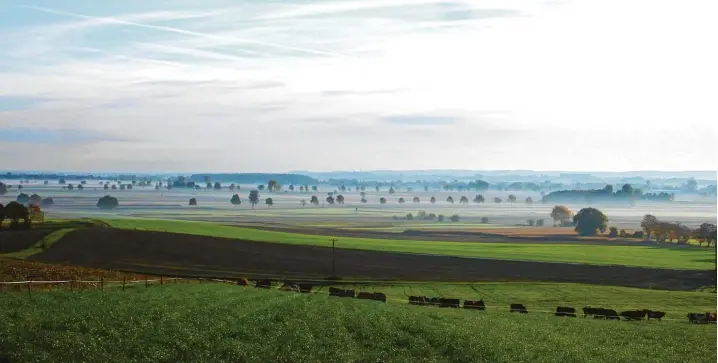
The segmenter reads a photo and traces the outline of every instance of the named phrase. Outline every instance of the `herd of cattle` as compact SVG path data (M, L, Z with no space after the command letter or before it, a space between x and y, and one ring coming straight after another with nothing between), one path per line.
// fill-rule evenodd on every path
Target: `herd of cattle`
M591 316L596 319L617 320L624 319L628 321L650 319L660 320L667 314L664 312L645 309L623 311L619 313L615 310L602 308L583 307L583 318ZM473 309L478 310L486 310L486 303L482 300L464 300L462 305L460 299L452 298L417 296L408 296L408 303L412 305L418 305L439 307ZM342 289L329 287L329 296L374 300L386 303L386 294L378 292L356 292L352 289ZM716 322L716 312L707 312L705 313L688 313L688 319L691 323L704 324ZM305 283L298 283L285 281L279 290L307 293L312 291L313 285ZM554 315L560 317L577 317L576 309L568 306L558 306ZM508 311L527 314L528 310L523 304L511 303ZM256 280L255 287L260 288L272 288L272 280ZM249 281L241 278L237 283L238 285L249 286Z

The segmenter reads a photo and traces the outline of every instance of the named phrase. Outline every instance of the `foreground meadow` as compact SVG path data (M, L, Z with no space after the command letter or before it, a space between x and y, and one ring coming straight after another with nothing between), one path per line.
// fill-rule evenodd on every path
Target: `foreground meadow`
M557 318L549 314L513 314L496 311L483 312L389 304L363 300L331 298L324 294L300 294L221 284L178 284L107 291L62 291L38 293L29 298L27 294L7 292L0 294L0 361L66 362L71 361L106 362L325 362L329 361L456 362L611 362L711 362L716 360L715 325L701 326L676 321L650 322L599 321L580 318ZM688 297L683 302L689 304L695 299Z
M336 244L337 248L396 252L417 253L465 257L476 257L515 260L580 263L604 265L617 265L685 269L713 269L715 265L715 249L681 248L658 246L629 246L550 244L447 242L340 237ZM279 243L331 247L332 237L262 230L229 226L206 222L178 221L154 219L109 219L105 221L115 228L144 230L199 235Z

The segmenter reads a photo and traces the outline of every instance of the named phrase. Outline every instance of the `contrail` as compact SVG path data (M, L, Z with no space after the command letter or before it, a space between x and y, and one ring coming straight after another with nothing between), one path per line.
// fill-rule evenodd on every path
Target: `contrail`
M320 55L326 55L336 57L354 58L355 56L329 51L290 46L279 44L248 39L196 32L172 27L152 25L139 23L113 18L92 16L51 9L42 7L23 5L18 5L18 7L62 15L91 20L100 20L112 23L133 26L186 35L191 36L204 38L221 39L249 43L281 49L290 50Z

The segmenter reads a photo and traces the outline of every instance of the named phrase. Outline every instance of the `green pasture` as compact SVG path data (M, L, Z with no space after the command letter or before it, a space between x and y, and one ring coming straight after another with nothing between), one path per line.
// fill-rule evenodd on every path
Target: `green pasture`
M35 292L30 298L27 293L0 292L0 361L19 362L386 362L682 362L716 362L716 325L695 325L682 321L619 322L579 318L560 318L541 313L515 314L494 310L484 312L412 306L372 301L329 297L325 294L301 294L221 284L194 284L145 287L141 285L126 289L108 288L104 290ZM682 301L686 306L694 302L693 294ZM681 304L681 299L675 297L672 302Z
M336 247L340 248L394 252L421 253L426 254L520 260L585 263L590 264L639 266L648 267L694 269L713 269L715 262L715 249L703 249L690 247L603 245L577 244L497 243L449 242L339 237ZM320 246L331 246L331 237L262 230L229 226L205 222L161 220L157 219L115 219L106 221L115 228L159 231L240 239L268 242Z

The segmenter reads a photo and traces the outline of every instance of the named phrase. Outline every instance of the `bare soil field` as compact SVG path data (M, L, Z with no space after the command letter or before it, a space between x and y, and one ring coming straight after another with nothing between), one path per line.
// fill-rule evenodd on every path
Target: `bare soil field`
M50 229L33 229L29 230L20 230L16 231L4 230L0 233L0 254L20 251L30 247L53 231Z
M321 279L331 274L332 248L256 242L212 237L142 231L101 228L77 229L53 245L51 249L33 256L32 260L100 268L166 275L217 277L263 277L303 279ZM336 274L345 278L360 279L411 281L457 281L468 282L491 281L536 281L569 282L678 290L691 290L714 284L715 271L698 271L576 264L514 261L336 249Z

